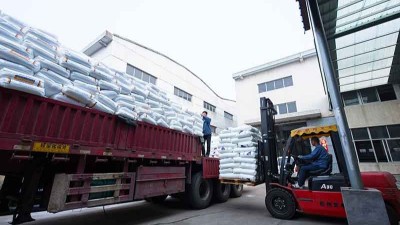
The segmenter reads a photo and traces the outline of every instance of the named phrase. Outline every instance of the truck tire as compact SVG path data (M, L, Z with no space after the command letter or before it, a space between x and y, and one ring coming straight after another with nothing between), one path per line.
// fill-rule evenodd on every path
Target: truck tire
M186 192L186 196L187 195L185 199L190 207L194 209L203 209L209 206L213 195L213 186L211 181L207 179L203 179L202 176L202 172L198 172L192 176L192 181L188 188Z
M225 202L229 199L231 191L231 185L222 183L218 180L217 179L214 183L214 198L216 202L221 203Z
M271 215L276 218L287 220L291 219L295 216L296 212L296 203L294 199L292 194L285 190L281 188L274 188L268 191L265 199L265 203L268 210Z
M165 201L165 199L169 196L167 195L161 195L163 196L158 196L147 198L145 198L145 201L153 203L159 204Z
M398 225L399 221L399 217L393 207L386 203L385 206L386 206L386 210L388 215L389 221L391 225Z
M230 197L234 198L241 197L242 195L243 189L243 185L231 185L231 190Z

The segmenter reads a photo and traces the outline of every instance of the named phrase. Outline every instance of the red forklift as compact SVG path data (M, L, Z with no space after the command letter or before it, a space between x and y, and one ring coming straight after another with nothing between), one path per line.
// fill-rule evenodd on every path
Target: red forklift
M260 98L262 142L259 142L259 162L263 173L262 180L266 186L266 192L265 203L268 210L273 217L286 220L293 219L296 213L342 218L346 218L346 214L342 198L341 187L350 187L350 184L346 167L343 153L336 125L313 127L308 127L292 130L281 155L280 171L278 171L277 154L277 145L275 129L275 119L276 111L271 100L266 98ZM306 183L306 188L300 189L293 188L293 185L298 178L293 175L296 164L299 168L304 162L295 157L309 153L311 149L306 147L305 143L313 136L330 138L338 166L338 173L332 173L333 156L330 153L330 161L327 169L312 172ZM366 188L373 188L379 190L382 194L391 225L398 225L400 212L400 192L396 184L396 180L394 176L387 172L362 172L361 176Z

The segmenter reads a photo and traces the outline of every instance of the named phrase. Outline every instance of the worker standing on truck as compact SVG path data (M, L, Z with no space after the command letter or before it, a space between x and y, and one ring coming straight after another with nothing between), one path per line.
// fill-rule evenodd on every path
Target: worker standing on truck
M211 124L211 120L208 116L208 115L207 111L203 111L202 115L203 125L203 132L204 142L205 142L203 146L202 151L203 156L209 156L210 152L211 144L211 133L212 135L211 127L210 122ZM207 142L207 152L205 152L205 145Z
M324 147L320 145L320 141L318 137L312 137L311 140L311 144L315 147L314 149L310 154L306 155L302 155L296 156L300 159L305 160L311 160L312 162L306 165L301 166L300 169L298 177L298 182L293 186L296 188L302 188L308 176L308 172L328 168L329 158L329 156L327 152Z

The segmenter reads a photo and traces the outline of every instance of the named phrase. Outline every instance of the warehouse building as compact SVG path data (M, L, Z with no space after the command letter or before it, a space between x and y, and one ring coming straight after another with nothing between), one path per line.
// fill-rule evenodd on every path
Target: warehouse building
M259 98L264 96L269 98L275 103L278 114L276 117L277 129L279 139L287 139L290 130L302 126L311 126L329 124L334 124L335 120L331 111L328 96L326 92L324 79L321 75L315 50L309 50L236 73L234 75L237 97L237 104L246 106L238 108L238 122L258 126L260 125L259 104ZM340 60L334 65L339 66L339 74L344 78L339 78L339 84L345 111L351 131L361 171L386 171L396 174L400 174L400 92L399 79L395 77L396 72L387 74L391 67L379 69L385 64L377 63L373 64L376 69L362 73L356 71L365 70L362 63L358 67L352 56L352 63L345 62L346 58ZM337 56L345 54L339 51ZM394 58L393 63L399 60ZM357 58L366 56L362 54Z
M108 66L135 76L144 81L155 84L162 90L166 92L171 100L180 104L184 107L200 114L204 110L208 111L212 121L211 125L214 133L218 133L221 130L232 126L236 126L237 122L236 109L236 102L222 97L218 94L204 81L197 75L181 64L161 53L121 36L105 31L102 35L84 49L84 53L104 63Z

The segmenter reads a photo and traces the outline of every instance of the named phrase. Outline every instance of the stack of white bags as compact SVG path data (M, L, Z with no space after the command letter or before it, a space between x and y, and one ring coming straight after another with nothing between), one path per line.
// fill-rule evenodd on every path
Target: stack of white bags
M173 103L168 99L167 94L154 85L140 80L126 73L114 70L79 52L74 51L63 46L59 43L57 37L44 31L32 27L6 14L0 12L0 87L17 90L80 106L99 110L110 114L114 114L130 122L137 120L195 135L202 136L202 121L199 114L185 110L177 104Z
M220 159L220 179L237 179L255 182L261 174L259 174L258 161L258 143L261 139L261 134L259 130L250 126L245 125L240 127L230 128L222 131L220 135L221 143L221 149L219 157Z
M212 136L211 141L211 151L209 156L213 158L219 158L220 152L221 151L220 140L219 136Z

